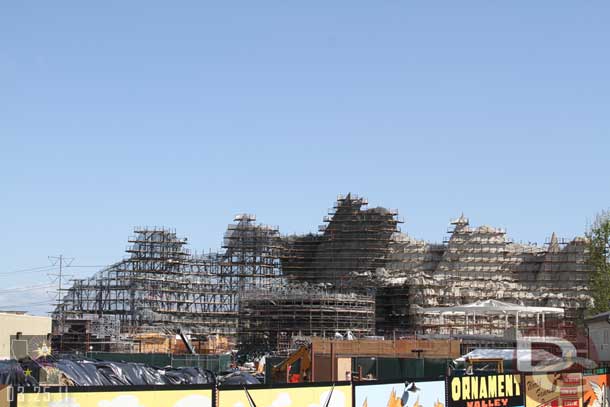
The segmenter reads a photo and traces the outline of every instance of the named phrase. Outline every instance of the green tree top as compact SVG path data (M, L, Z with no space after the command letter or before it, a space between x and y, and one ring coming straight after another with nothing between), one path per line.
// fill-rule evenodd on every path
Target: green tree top
M605 312L610 310L610 211L602 211L596 218L586 235L589 241L589 251L588 262L592 269L591 282L591 289L593 298L595 303L592 312L597 313Z

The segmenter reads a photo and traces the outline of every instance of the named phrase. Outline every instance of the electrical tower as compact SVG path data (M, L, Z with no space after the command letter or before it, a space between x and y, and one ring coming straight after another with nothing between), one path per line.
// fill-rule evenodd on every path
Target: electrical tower
M62 281L63 277L65 277L63 273L63 268L71 265L75 258L67 258L61 254L58 256L50 256L48 257L54 266L59 265L59 270L57 274L52 274L49 276L57 277L58 282L57 297L55 308L57 313L56 318L58 325L58 331L60 335L60 350L63 350L63 336L65 321L65 315L62 304L62 290L63 292Z

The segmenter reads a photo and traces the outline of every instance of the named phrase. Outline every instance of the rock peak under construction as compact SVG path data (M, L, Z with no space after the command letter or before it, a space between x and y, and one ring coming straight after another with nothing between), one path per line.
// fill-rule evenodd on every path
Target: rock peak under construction
M216 335L231 338L242 349L277 349L293 336L329 336L347 334L356 336L473 335L510 336L508 317L491 316L468 323L468 317L449 317L428 310L492 299L523 305L553 307L564 309L561 326L567 329L582 320L585 309L591 306L586 239L578 237L569 241L560 240L553 234L545 246L513 243L502 229L487 226L473 227L463 214L452 222L448 238L441 244L414 239L400 231L398 211L379 207L368 209L366 199L350 194L339 197L316 234L281 236L278 228L258 224L254 215L238 214L226 230L221 252L195 256L188 251L186 239L167 229L136 228L134 236L129 239L128 257L98 272L88 279L75 280L54 312L56 331L67 345L83 342L104 344L103 350L129 350L144 334L187 332L195 339ZM522 315L522 323L536 327L538 315Z

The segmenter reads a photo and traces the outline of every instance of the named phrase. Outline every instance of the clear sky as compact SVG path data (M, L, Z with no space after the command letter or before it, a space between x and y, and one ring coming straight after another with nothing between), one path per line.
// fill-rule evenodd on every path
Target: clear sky
M41 313L52 289L51 269L16 271L51 265L47 257L61 254L75 258L73 265L104 265L121 259L134 225L174 227L197 250L218 249L227 224L240 212L256 213L259 221L279 226L282 233L314 231L339 193L353 192L368 198L371 205L397 208L406 221L402 229L413 236L440 242L450 219L464 212L473 223L505 227L514 240L544 242L553 231L566 238L583 233L589 219L610 204L609 150L610 108L610 3L606 1L299 1L169 2L149 1L76 1L2 2L0 12L0 308L19 308ZM93 273L97 268L70 268L70 274L81 276Z

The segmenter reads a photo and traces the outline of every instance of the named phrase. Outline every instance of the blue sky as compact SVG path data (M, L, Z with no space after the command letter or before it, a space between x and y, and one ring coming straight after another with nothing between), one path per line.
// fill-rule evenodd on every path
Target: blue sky
M594 214L610 205L608 168L610 71L610 4L606 1L470 1L292 2L171 3L148 1L82 3L77 1L7 3L0 6L0 227L0 286L0 308L20 305L38 312L51 282L45 270L22 273L13 271L49 265L48 256L60 254L75 258L73 265L102 265L121 259L133 226L161 225L175 228L197 250L219 248L225 227L237 212L255 212L261 222L278 225L283 233L315 231L337 194L352 191L368 198L371 204L397 208L406 221L402 229L415 237L441 241L450 219L464 212L474 223L506 227L514 240L544 242L553 231L567 238L582 233ZM70 273L81 276L91 274L96 268L72 268ZM11 294L11 287L26 287Z

